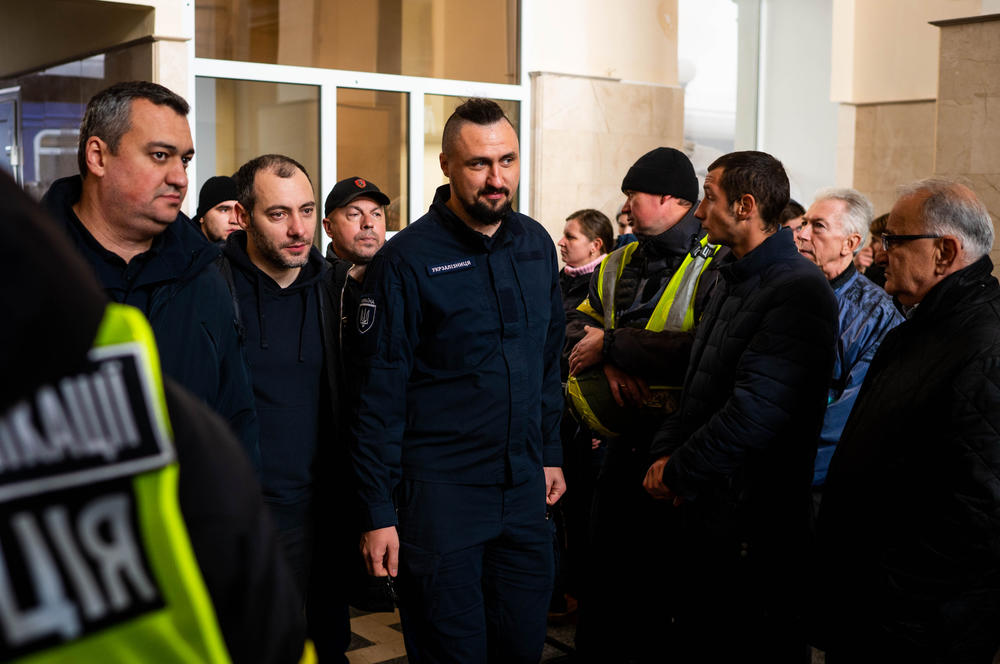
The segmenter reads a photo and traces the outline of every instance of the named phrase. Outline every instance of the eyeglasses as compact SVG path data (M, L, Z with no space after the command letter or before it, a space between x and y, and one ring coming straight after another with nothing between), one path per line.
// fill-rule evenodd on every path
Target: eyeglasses
M934 234L920 234L904 235L884 234L880 237L883 250L888 251L891 247L904 242L919 239L938 239L945 236Z

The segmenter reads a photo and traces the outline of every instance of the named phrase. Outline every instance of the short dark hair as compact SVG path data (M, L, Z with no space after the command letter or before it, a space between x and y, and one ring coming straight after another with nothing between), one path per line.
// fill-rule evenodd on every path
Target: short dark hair
M156 105L167 106L182 116L187 116L190 108L186 100L164 86L147 81L128 81L113 85L94 95L88 102L80 128L78 147L78 165L81 175L85 177L88 173L86 162L86 144L90 137L96 136L105 142L112 154L116 154L122 137L131 129L131 116L132 102L137 99L144 99Z
M237 184L237 201L246 211L248 215L252 215L255 199L255 193L254 186L256 174L261 171L270 172L284 179L292 177L297 169L303 173L312 186L311 178L304 166L292 158L277 154L266 154L257 157L243 164L234 176Z
M805 208L794 199L790 199L779 215L779 225L783 225L793 219L800 217L805 214Z
M719 184L727 199L727 203L731 205L741 196L749 194L754 197L766 230L772 232L777 231L780 227L780 213L790 200L790 188L788 178L781 162L771 155L760 151L738 151L721 156L708 167L708 171L720 168L724 169Z
M503 110L497 103L490 99L484 98L470 98L457 107L445 124L442 135L442 150L446 155L451 153L457 140L461 127L468 123L484 126L491 125L505 119L513 127Z
M576 220L585 236L590 240L600 239L602 243L602 253L608 253L614 248L612 224L608 217L598 210L594 209L581 209L566 217L566 221Z
M885 213L874 218L869 225L869 230L872 236L881 236L885 234L889 213Z

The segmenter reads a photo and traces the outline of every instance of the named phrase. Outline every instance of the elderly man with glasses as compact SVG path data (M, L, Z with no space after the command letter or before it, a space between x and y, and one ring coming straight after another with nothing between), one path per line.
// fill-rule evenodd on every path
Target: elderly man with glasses
M888 253L886 290L908 308L908 319L887 334L876 353L830 465L818 526L824 582L817 645L827 651L827 662L905 661L990 662L1000 646L1000 455L1000 291L989 255L995 234L989 213L969 188L946 180L926 180L904 187L890 215L882 241Z

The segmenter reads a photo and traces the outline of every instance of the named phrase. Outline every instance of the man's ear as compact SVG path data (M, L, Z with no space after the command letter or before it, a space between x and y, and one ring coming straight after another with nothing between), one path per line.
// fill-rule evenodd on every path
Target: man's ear
M949 274L959 267L963 267L961 259L963 253L960 240L954 236L947 235L939 239L935 254L935 274L944 275Z
M249 222L249 215L246 209L238 202L236 202L235 207L237 222L240 227L245 231L248 230Z
M747 220L751 218L757 206L755 199L752 194L743 194L734 202L735 214L738 220L743 221Z
M107 156L111 154L107 144L100 138L96 136L91 136L87 140L84 146L84 159L88 171L98 177L102 177L105 173Z
M332 227L332 223L329 217L324 217L322 220L322 225L327 236L332 240L333 238Z
M439 155L439 161L440 167L444 176L450 178L449 168L447 156L443 151Z
M852 233L847 235L843 242L842 252L847 252L840 255L854 255L857 249L858 250L861 243L861 236L857 233Z

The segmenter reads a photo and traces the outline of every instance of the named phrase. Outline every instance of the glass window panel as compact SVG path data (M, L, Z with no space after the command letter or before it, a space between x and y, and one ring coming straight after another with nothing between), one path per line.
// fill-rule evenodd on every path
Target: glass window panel
M196 157L198 186L189 190L194 203L202 185L208 178L217 175L232 175L243 164L255 157L270 153L280 154L293 158L304 166L312 180L318 204L322 206L319 189L320 177L319 122L319 86L249 81L198 77L196 81L197 111ZM317 243L322 230L317 223Z
M441 151L442 135L445 123L455 110L466 98L461 97L426 94L424 98L425 112L424 157L423 161L424 175L424 207L429 208L437 188L449 182L441 171L439 158ZM493 99L503 109L520 137L519 122L520 103L517 101ZM513 208L518 211L520 188L513 199ZM521 168L527 168L522 161Z
M87 103L93 95L113 84L124 81L150 78L152 73L152 43L146 43L114 50L12 79L0 80L0 89L18 88L21 146L21 172L24 189L36 199L42 196L55 179L79 173L77 154L79 127Z
M408 102L406 93L337 88L337 167L338 179L356 176L369 180L378 186L391 200L386 217L387 231L398 231L409 222L408 207Z
M196 0L196 53L198 57L380 73L511 84L518 84L518 0L374 0L366 3L355 0Z

